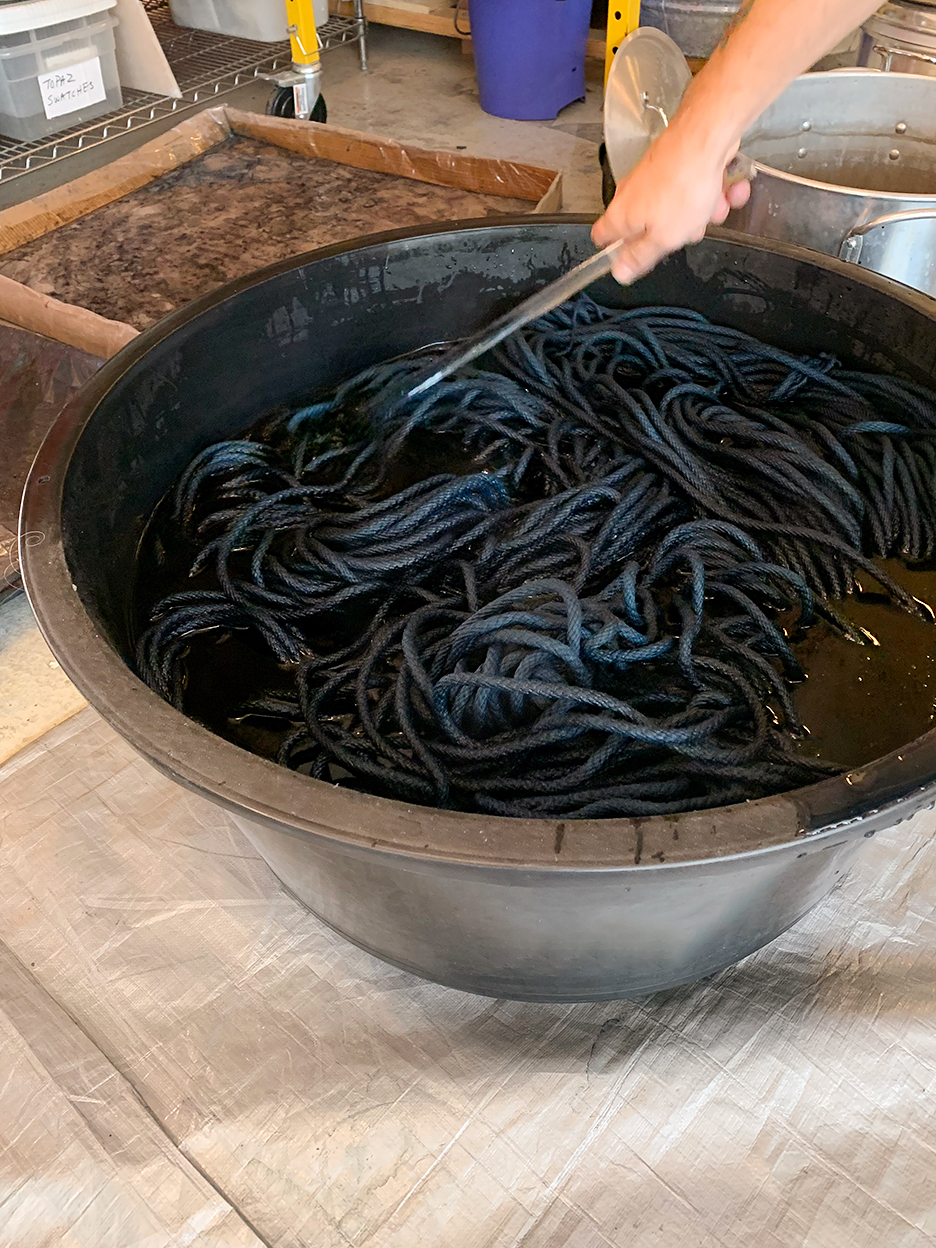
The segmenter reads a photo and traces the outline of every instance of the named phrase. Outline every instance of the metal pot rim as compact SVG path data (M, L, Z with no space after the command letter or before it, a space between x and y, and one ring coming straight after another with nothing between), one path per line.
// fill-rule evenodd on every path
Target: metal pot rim
M906 202L908 207L932 205L936 211L936 193L902 192L883 191L840 184L825 182L780 170L752 157L758 177L769 176L778 180L812 188L819 191L860 197L864 200L892 203L897 199L902 203Z
M859 196L866 200L893 202L896 198L910 207L931 204L936 205L936 193L904 192L893 192L826 182L777 169L752 155L746 140L742 140L745 151L751 157L758 172L758 176L768 176L779 180L825 192ZM881 79L898 84L902 82L912 83L914 88L919 88L919 83L931 83L930 87L924 86L920 89L936 91L936 78L915 74L885 72L871 67L849 67L816 73L807 73L797 77L786 91L795 90L797 83L811 83L820 78L848 83L860 76L875 74ZM756 142L749 145L756 150Z
M490 218L384 232L325 247L268 267L200 297L148 329L106 363L66 406L36 455L25 490L20 519L20 555L26 589L41 630L62 668L108 723L156 767L186 787L242 815L305 836L322 836L354 848L486 866L539 871L665 871L691 863L706 866L781 851L801 836L833 846L845 836L870 835L868 821L892 823L922 806L934 791L936 772L936 729L860 769L793 792L707 811L636 819L538 820L454 813L376 797L307 778L240 749L184 716L150 690L96 629L72 581L62 544L61 511L64 483L74 449L101 402L122 377L155 346L208 310L250 288L288 271L364 247L438 235L542 224L591 224L591 215L545 215ZM914 290L898 287L875 274L789 244L749 238L729 230L711 230L712 236L731 245L780 254L840 273L854 284L874 287L923 313L936 324L936 303Z

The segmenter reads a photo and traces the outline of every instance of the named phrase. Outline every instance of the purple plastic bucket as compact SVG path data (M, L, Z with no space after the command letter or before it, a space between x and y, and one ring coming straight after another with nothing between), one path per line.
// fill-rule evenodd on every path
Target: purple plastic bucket
M468 0L471 32L481 108L494 116L520 120L552 120L563 107L585 95L584 63L592 0Z

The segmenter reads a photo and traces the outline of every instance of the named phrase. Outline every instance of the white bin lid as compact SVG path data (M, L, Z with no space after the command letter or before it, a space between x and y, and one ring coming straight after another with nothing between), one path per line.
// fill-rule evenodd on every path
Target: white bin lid
M36 30L108 10L116 6L117 0L23 0L15 3L0 3L0 36L30 30Z

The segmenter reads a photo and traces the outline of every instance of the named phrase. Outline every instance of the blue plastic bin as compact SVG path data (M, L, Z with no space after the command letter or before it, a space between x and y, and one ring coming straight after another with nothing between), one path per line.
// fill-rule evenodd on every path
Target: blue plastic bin
M585 96L584 63L592 0L468 0L471 31L481 108L494 116L520 120L552 120L564 106Z

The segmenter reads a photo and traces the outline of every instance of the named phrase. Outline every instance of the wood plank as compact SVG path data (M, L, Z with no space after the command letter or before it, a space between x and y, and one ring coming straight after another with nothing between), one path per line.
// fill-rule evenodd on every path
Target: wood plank
M440 35L465 38L455 29L454 18L455 9L448 7L442 7L426 12L420 12L407 9L397 8L389 4L365 2L364 7L365 18L375 23ZM346 0L330 0L330 12L343 16L353 16L353 4ZM467 16L463 14L461 19L463 28L467 28L468 22Z
M72 346L101 359L110 358L137 335L138 331L131 325L109 319L87 309L66 303L47 295L41 294L5 276L0 275L0 319L10 324Z
M606 36L604 31L592 28L589 32L588 39L586 45L586 58L599 60L603 62L605 58L606 48Z
M249 113L227 106L224 114L233 133L269 142L306 157L318 157L357 167L409 178L437 185L450 186L478 193L526 200L538 203L546 197L549 204L555 203L557 170L517 162L480 157L438 149L425 149L334 126Z
M557 213L562 210L562 172L557 172L552 184L549 189L533 210L536 213L546 214Z
M439 4L430 0L388 0L382 0L387 7L419 13L432 13L439 9Z

